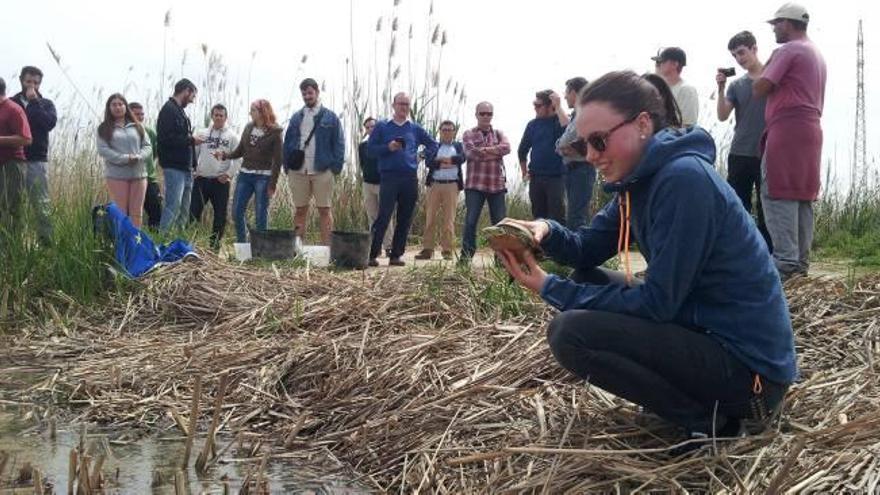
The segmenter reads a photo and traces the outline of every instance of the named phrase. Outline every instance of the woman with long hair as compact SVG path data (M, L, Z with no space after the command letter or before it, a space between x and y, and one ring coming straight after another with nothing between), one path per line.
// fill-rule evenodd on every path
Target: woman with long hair
M108 98L105 105L104 117L97 130L97 152L105 161L104 173L110 198L128 216L135 227L140 228L142 223L143 209L147 186L146 162L152 155L151 144L141 123L135 119L124 96L116 92Z
M267 230L269 199L274 195L279 177L282 160L283 141L281 133L282 129L277 123L271 104L266 99L258 99L251 104L250 109L251 120L244 129L238 146L230 154L223 151L216 153L219 160L243 158L237 179L233 199L233 215L236 232L236 242L243 243L247 240L246 217L247 206L253 196L255 200L256 229Z
M681 129L679 112L667 84L656 75L640 76L630 71L607 73L580 92L576 126L588 159L603 176L605 189L615 195L588 226L573 232L550 220L523 222L549 257L576 270L569 279L545 273L528 252L519 261L512 251L500 251L506 268L520 284L540 294L544 300L561 311L548 326L548 340L552 352L561 365L581 379L635 403L684 429L691 439L737 436L749 420L764 426L780 404L797 371L792 325L780 279L759 231L733 190L714 169L715 147L712 137L700 127ZM649 265L642 281L630 274L629 246L634 240ZM599 267L616 253L622 258L623 274Z

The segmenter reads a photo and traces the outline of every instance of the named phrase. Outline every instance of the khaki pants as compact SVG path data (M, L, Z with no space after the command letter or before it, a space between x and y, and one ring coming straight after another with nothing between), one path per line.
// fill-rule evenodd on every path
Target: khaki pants
M311 199L314 197L315 206L319 208L328 208L332 206L332 200L334 180L334 176L330 170L326 170L315 174L309 174L293 171L288 174L288 178L293 202L295 207L300 208L309 206Z
M364 182L363 185L364 206L368 217L369 223L368 230L372 230L372 227L378 216L379 206L379 184L372 184ZM383 239L383 246L386 251L391 249L391 242L394 230L394 217L392 217Z
M426 223L423 241L423 248L433 250L436 245L435 237L437 228L440 230L440 243L443 252L452 251L454 247L454 223L459 191L457 183L453 182L447 183L438 183L434 182L428 189L426 201Z

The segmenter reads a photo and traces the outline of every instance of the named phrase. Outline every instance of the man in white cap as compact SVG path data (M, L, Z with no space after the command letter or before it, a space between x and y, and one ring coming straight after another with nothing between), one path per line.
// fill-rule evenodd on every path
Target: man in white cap
M776 266L784 280L794 275L806 275L809 265L809 253L813 235L813 202L817 199L820 186L820 167L823 136L820 121L823 109L826 78L826 64L820 52L807 35L807 28L810 18L804 6L788 3L779 8L770 21L777 41L781 46L774 51L753 87L754 94L759 97L767 96L765 115L766 129L763 137L762 176L761 196L766 224L772 240Z

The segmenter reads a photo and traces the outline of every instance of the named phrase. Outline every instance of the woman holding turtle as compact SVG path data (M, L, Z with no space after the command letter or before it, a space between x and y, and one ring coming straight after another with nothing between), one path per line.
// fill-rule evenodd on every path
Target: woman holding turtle
M680 129L680 115L668 86L658 77L625 71L608 73L580 93L576 127L587 148L587 159L604 175L605 189L616 194L587 227L573 232L550 220L517 223L528 230L547 257L576 269L571 279L545 274L530 251L498 250L508 271L520 284L540 294L543 299L561 311L548 326L548 341L555 358L570 372L607 391L631 401L682 427L693 438L736 436L741 430L741 420L765 422L779 405L797 370L791 322L779 277L758 230L729 185L714 171L715 147L711 136L702 128ZM628 268L629 242L636 241L649 266L642 281L633 279ZM616 253L623 255L625 275L599 267Z

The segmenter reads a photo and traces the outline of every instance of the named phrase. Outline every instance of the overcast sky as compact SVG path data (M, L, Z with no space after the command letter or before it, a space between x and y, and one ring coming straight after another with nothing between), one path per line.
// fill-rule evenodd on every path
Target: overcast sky
M534 116L531 104L534 92L547 86L562 91L564 80L578 74L592 80L610 70L628 68L641 72L654 69L650 57L662 46L678 45L686 50L689 62L682 76L697 87L704 106L699 122L717 135L724 133L727 125L719 125L714 115L714 75L717 67L736 65L725 48L729 37L746 28L757 35L760 56L765 60L776 46L767 21L778 6L775 2L748 0L725 2L682 0L677 2L553 0L513 2L507 1L435 0L433 18L428 18L429 0L401 0L395 10L392 0L324 0L317 2L226 1L146 2L43 0L38 18L12 15L2 30L8 47L0 52L0 74L16 90L15 76L22 65L35 64L45 71L44 94L58 94L62 112L74 92L52 59L45 43L52 43L72 79L90 98L95 88L124 92L128 98L145 100L159 89L163 57L164 15L171 10L166 74L180 76L183 53L187 52L182 74L196 80L205 72L201 44L222 55L229 68L228 79L240 89L242 106L249 88L250 98L266 97L280 110L290 100L292 88L306 75L326 82L325 100L340 108L347 60L352 54L356 71L365 78L373 63L373 50L383 51L377 58L383 74L390 19L395 13L399 20L399 38L394 66L401 64L404 75L397 80L402 90L408 73L407 29L413 24L412 60L421 82L429 22L440 25L448 37L440 68L442 86L451 77L465 86L468 104L461 116L464 127L474 126L473 105L485 99L495 103L496 125L517 143L527 121ZM880 75L875 59L880 56L877 8L865 0L810 1L805 3L812 17L808 33L826 57L828 76L824 119L826 161L837 163L835 173L847 181L852 151L855 98L855 47L857 19L864 19L869 162L880 153ZM232 108L232 122L243 125L245 108ZM383 38L377 41L374 34L378 17L384 17ZM285 108L279 112L285 120L291 112Z

